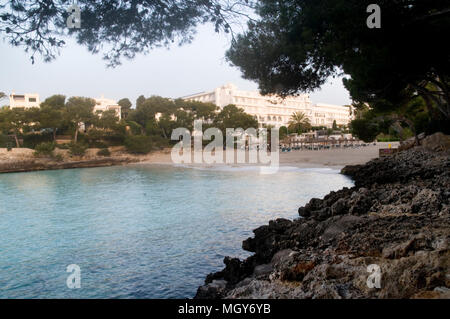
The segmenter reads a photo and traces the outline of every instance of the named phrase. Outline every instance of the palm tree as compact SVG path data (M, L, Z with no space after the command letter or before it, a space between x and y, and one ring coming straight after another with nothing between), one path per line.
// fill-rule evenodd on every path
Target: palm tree
M4 92L0 92L0 100L6 97L6 94Z
M288 125L289 130L293 131L298 132L304 131L310 129L311 127L310 121L304 113L299 111L292 114L291 117L290 121L288 123L289 127Z

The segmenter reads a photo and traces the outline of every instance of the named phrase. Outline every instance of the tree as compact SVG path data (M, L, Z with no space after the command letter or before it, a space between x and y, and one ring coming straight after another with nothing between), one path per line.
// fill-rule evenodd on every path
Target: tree
M6 97L6 94L4 92L0 92L0 100L1 100Z
M216 117L214 121L214 125L218 128L222 130L225 137L226 128L235 128L233 129L241 128L245 130L249 128L258 128L258 121L252 116L246 113L245 113L243 109L239 108L232 104L231 104L224 107L221 111Z
M393 106L387 101L383 102L388 106L381 105L381 101L378 101L378 107L374 108L367 104L361 105L356 105L356 119L352 121L350 125L354 134L365 141L369 141L379 134L389 135L402 139L410 138L411 134L416 136L416 143L419 143L417 136L419 132L425 132L430 133L429 129L431 118L423 98L418 95L413 96L406 96L403 101L399 102L397 106Z
M282 1L260 0L257 5L258 20L249 22L248 31L238 36L227 53L227 58L242 71L244 78L257 81L262 94L276 93L284 96L317 89L331 76L347 74L344 83L354 100L358 102L368 102L377 107L376 101L389 101L395 107L408 90L423 96L431 114L434 108L448 121L450 114L450 76L449 51L446 47L446 41L442 41L442 30L450 29L450 19L448 13L448 0L419 0L403 1L383 0L377 1L382 13L382 27L378 29L369 29L366 23L367 15L366 10L373 0L290 0ZM435 90L428 87L429 83L435 85Z
M368 119L356 119L351 122L351 131L353 135L354 135L365 142L370 142L374 141L376 137L380 132L378 127L376 123Z
M141 95L137 98L136 103L136 109L140 108L146 100L145 96Z
M119 120L115 110L108 110L106 111L97 113L97 118L95 118L95 123L94 123L96 127L104 129L112 130L117 127Z
M26 126L27 122L26 110L22 108L16 108L12 109L6 108L0 109L0 130L6 133L11 133L14 137L17 148L21 147L20 146L18 138L18 134L20 134Z
M281 126L279 129L279 139L282 140L283 140L287 137L288 133L288 128L285 126Z
M193 112L191 111L186 111L183 109L178 109L175 113L175 124L173 128L180 127L181 127L185 128L192 132L193 128L193 124L195 119L200 119L204 121L208 121L210 119L210 115L206 115L201 112L199 113L194 110ZM203 123L206 124L205 127L207 123Z
M175 102L176 108L191 113L195 119L201 119L205 121L213 120L216 115L218 108L215 104L211 103L206 103L195 101L186 101L178 98Z
M137 53L147 53L155 47L168 46L174 42L182 44L192 41L197 25L211 21L215 26L216 31L222 30L226 32L230 31L230 23L237 18L246 18L245 10L250 6L252 1L198 0L187 1L171 0L132 0L116 1L80 0L76 2L81 14L81 28L68 28L67 21L69 15L68 10L73 2L60 0L52 0L40 1L34 0L20 1L12 0L8 3L0 3L0 31L12 46L24 46L27 52L31 52L31 59L33 63L35 54L41 54L46 61L52 61L65 44L63 39L65 34L75 37L78 43L87 47L90 52L97 53L105 48L103 56L110 66L117 66L123 57L129 59L134 58Z
M139 136L128 136L125 140L125 146L127 150L131 153L140 154L146 154L150 152L153 148L154 147L153 142L151 137L146 136L142 135L137 135Z
M166 114L170 115L174 113L176 109L175 104L172 100L158 96L154 96L147 98L140 96L137 100L136 104L136 108L129 116L129 120L134 121L145 127L148 121L155 120L156 113Z
M93 111L95 104L95 100L89 98L81 97L71 97L66 104L67 111L66 113L68 121L73 124L74 130L74 143L77 143L78 137L78 132L82 124L86 124L89 122L94 120L95 118Z
M53 138L54 142L56 139L56 134L59 127L60 129L64 122L65 102L66 97L63 95L53 95L45 100L41 103L40 108L39 115L37 120L42 128L52 128Z
M336 120L333 120L332 127L333 130L337 130L338 129L337 125Z
M298 133L301 133L310 129L311 127L310 121L304 113L299 111L292 114L290 119L288 123L288 127L290 131L294 131Z
M131 101L127 98L124 98L118 101L118 105L122 106L121 107L121 116L124 120L125 119L127 118L132 106L132 105Z

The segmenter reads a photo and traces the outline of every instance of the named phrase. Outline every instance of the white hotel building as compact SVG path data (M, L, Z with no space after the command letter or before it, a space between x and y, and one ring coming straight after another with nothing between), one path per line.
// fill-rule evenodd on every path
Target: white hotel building
M304 113L308 118L312 126L326 126L331 128L334 120L339 125L347 125L352 119L349 108L344 106L331 105L327 104L312 104L308 95L304 94L297 96L289 96L284 99L276 96L264 96L256 91L248 91L238 90L234 84L228 83L209 92L203 92L182 97L182 99L190 101L198 101L208 103L213 103L222 108L227 105L233 104L242 109L247 113L255 117L261 125L272 125L278 128L282 126L287 126L292 114L298 112Z
M30 93L22 94L17 94L13 92L10 96L10 109L17 108L40 108L40 98L39 94L35 93L31 94ZM101 113L107 111L113 110L118 118L121 119L121 106L117 104L115 100L105 98L103 95L99 98L95 98L95 105L93 111L95 113L99 112Z

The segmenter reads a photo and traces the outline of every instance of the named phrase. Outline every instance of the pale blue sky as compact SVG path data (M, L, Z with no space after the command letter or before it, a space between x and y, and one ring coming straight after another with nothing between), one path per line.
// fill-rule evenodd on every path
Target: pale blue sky
M73 42L61 50L61 54L54 62L44 63L39 57L33 66L27 54L20 48L14 48L0 40L0 90L8 94L13 90L17 93L39 93L42 99L54 94L63 94L67 96L79 96L98 97L102 95L117 100L126 96L134 103L137 97L142 94L146 96L157 95L174 98L190 94L209 90L229 82L235 83L242 90L257 90L257 85L253 82L242 79L238 69L229 65L223 56L229 45L229 40L224 35L215 33L212 26L200 26L194 42L180 47L175 45L168 49L164 48L156 49L146 56L138 55L133 61L124 60L123 64L113 69L107 67L100 54L92 55L86 49ZM349 104L350 100L347 90L343 87L341 79L334 79L318 91L311 94L311 99L314 103ZM8 100L1 100L1 105L8 104Z

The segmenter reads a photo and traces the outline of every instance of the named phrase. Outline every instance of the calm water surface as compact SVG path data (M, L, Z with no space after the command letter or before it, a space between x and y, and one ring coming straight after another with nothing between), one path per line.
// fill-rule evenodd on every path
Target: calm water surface
M260 175L258 169L252 167L199 169L154 165L135 165L137 166L79 169L11 174L0 174L0 298L191 298L208 273L222 269L224 256L245 257L249 255L241 249L242 241L251 236L253 229L279 217L297 218L297 208L313 197L322 197L332 190L353 186L350 180L331 169L303 169L284 167L275 175ZM68 289L66 266L77 263L81 269L81 289Z

